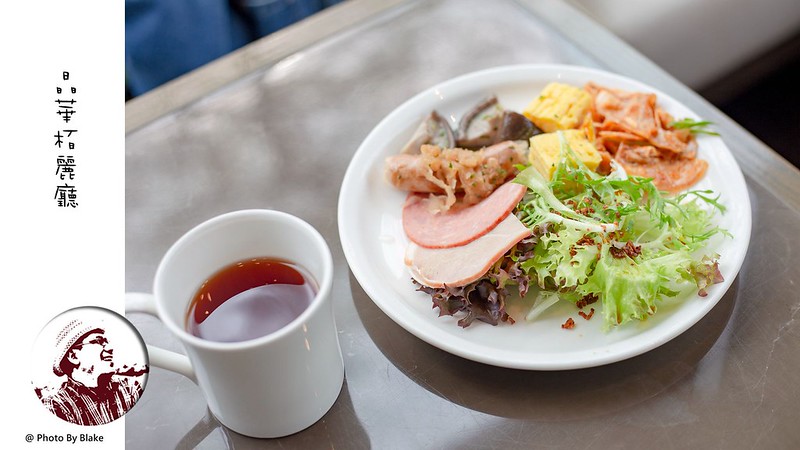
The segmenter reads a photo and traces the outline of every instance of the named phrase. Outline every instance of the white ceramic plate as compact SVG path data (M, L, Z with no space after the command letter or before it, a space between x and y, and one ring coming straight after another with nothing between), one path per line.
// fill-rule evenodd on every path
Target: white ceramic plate
M733 281L744 259L750 235L751 217L748 193L741 171L721 137L705 136L699 138L699 156L709 162L708 175L695 187L715 189L729 210L718 220L734 237L713 242L708 251L720 253L720 269L726 281L710 288L708 297L693 296L675 305L661 305L658 312L648 320L603 332L600 315L588 321L578 316L575 306L562 302L549 309L534 322L525 322L523 310L509 310L516 323L493 326L477 321L466 329L459 328L454 317L439 317L428 295L415 291L403 261L403 252L407 241L401 225L401 208L406 195L385 181L383 167L385 157L398 153L421 121L434 109L451 120L454 129L461 115L486 96L496 94L505 109L521 111L548 82L557 81L579 86L590 80L609 87L656 93L660 105L677 119L688 117L700 119L697 115L667 95L639 82L607 72L582 67L553 65L519 65L494 68L461 76L428 89L405 102L380 122L364 140L351 161L341 187L338 209L338 224L344 252L353 274L374 303L393 320L412 334L441 349L471 360L503 367L536 370L559 370L599 366L632 357L662 345L686 330L707 314L717 303ZM568 317L573 317L577 326L569 331L560 327Z

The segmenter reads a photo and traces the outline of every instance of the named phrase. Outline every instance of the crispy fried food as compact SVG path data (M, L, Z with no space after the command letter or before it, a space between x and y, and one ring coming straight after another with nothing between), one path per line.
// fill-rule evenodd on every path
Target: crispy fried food
M623 166L629 175L633 175L652 178L655 185L662 190L675 193L685 190L692 186L703 177L707 170L708 164L705 160L672 155L668 152L658 151L655 147L647 145L633 145L623 142L619 146L614 159Z
M631 92L603 87L590 82L583 88L593 96L592 116L596 137L596 146L609 152L625 169L629 174L654 178L654 183L659 189L670 192L678 192L692 186L704 176L708 166L707 162L696 158L697 152L697 143L693 135L686 130L671 128L673 118L658 106L656 95L649 93Z

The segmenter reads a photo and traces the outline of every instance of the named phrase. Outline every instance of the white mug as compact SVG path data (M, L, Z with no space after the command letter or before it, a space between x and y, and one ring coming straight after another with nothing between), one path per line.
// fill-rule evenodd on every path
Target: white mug
M282 437L303 430L318 421L332 406L340 393L344 377L344 366L336 329L331 298L333 267L331 253L323 237L309 224L289 214L268 210L243 210L217 216L195 227L178 240L163 257L155 276L153 294L126 293L126 312L142 312L155 315L182 343L189 357L148 345L150 364L184 374L198 384L212 413L223 425L243 435L262 438ZM185 327L188 306L196 290L205 279L225 266L252 257L271 257L292 262L306 269L318 284L318 292L305 311L286 326L265 336L241 342L216 342L202 339L188 332Z

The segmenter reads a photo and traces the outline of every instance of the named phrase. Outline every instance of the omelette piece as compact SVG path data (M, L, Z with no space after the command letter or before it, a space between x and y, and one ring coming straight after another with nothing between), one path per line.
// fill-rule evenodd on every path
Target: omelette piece
M583 130L565 130L533 136L530 140L529 161L546 180L550 179L561 156L561 140L558 134L563 134L565 140L577 157L591 170L596 171L602 160L602 157L595 147L588 139Z
M523 111L523 115L533 122L537 127L546 132L578 128L584 121L591 109L592 101L592 96L583 89L566 84L553 82L546 85L538 97L531 102Z

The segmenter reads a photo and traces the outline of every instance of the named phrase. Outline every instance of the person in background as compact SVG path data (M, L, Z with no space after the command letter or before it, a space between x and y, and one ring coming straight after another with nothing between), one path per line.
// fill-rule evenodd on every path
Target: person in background
M125 0L125 50L126 98L135 97L259 38L278 30L343 0Z

